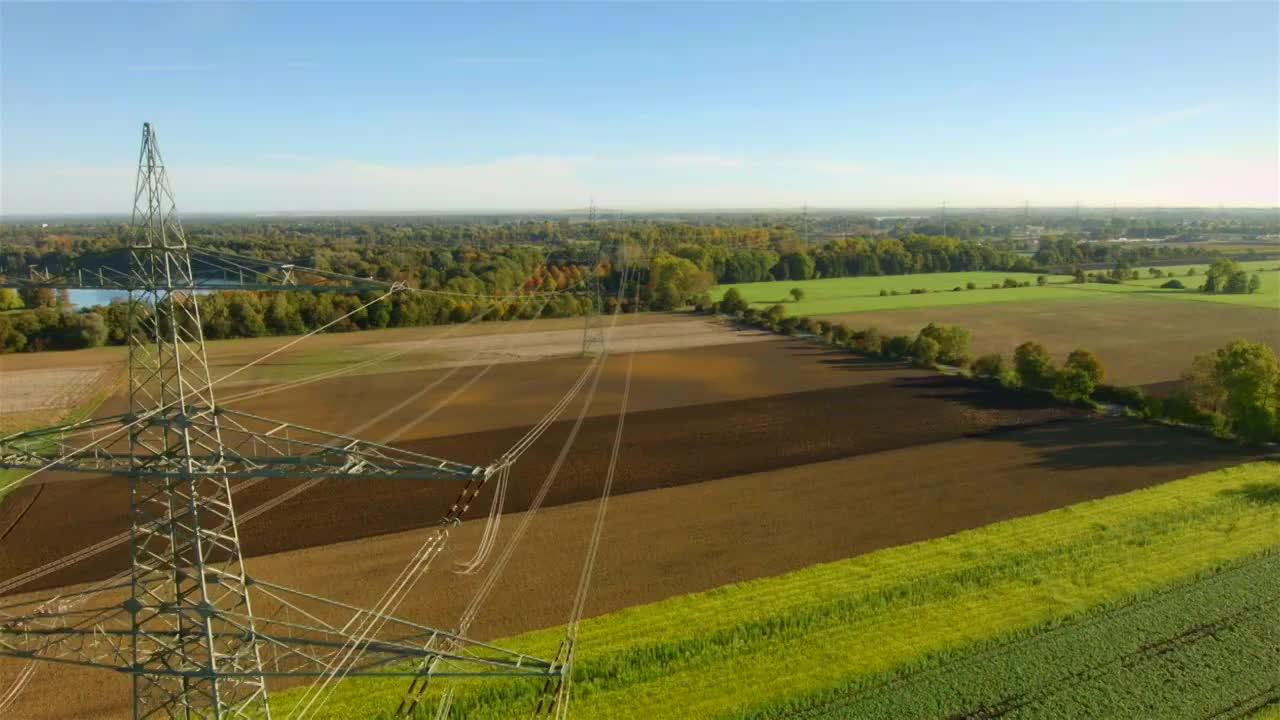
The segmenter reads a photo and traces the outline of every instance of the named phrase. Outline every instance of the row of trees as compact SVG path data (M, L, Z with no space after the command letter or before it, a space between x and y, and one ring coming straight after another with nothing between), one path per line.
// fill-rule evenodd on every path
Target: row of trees
M963 327L930 323L915 336L882 336L876 328L853 330L843 324L802 317L787 317L785 306L776 304L763 311L749 307L735 291L730 290L720 304L720 311L732 314L741 322L788 335L803 333L818 336L829 344L863 354L892 359L908 359L925 367L940 364L965 368L972 376L1007 387L1048 392L1061 401L1089 405L1103 401L1127 406L1142 415L1205 427L1219 434L1255 442L1280 441L1280 360L1269 346L1238 338L1219 349L1198 355L1183 379L1183 390L1166 397L1147 397L1140 388L1107 385L1105 366L1095 354L1081 347L1071 351L1060 368L1046 348L1037 342L1026 342L1015 348L1010 361L997 352L973 359L970 354L971 333Z

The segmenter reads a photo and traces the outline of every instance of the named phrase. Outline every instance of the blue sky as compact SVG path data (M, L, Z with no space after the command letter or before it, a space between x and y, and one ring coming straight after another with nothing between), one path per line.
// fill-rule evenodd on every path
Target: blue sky
M155 123L181 209L195 212L582 208L593 195L601 206L629 208L998 205L1276 205L1280 119L1277 3L951 4L340 4L1 4L0 208L4 213L128 211L141 122Z

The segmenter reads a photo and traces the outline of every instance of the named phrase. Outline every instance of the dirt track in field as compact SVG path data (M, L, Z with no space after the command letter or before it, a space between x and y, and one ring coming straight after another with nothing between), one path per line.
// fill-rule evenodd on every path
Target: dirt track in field
M882 548L926 539L1075 502L1144 487L1243 460L1234 448L1208 439L1152 425L1093 419L1068 420L680 486L632 493L612 499L587 612L588 616L745 580L773 575ZM582 502L545 509L534 518L528 539L519 547L494 596L473 628L473 637L485 640L564 622L596 503ZM251 574L358 605L372 605L425 536L422 529L255 558L248 562ZM126 717L128 679L111 673L58 667L42 669L13 711L21 718ZM468 556L480 537L481 524L471 521L454 532L451 552L441 558L398 612L403 618L451 627L474 592L481 577L448 574L451 561ZM0 661L0 692L22 666ZM502 539L508 537L519 516L511 515L503 522Z
M1238 337L1266 343L1280 352L1280 312L1271 309L1186 300L1158 299L1125 294L1098 299L991 304L846 314L822 317L860 329L876 326L883 334L914 334L930 322L961 325L973 333L974 354L997 352L1010 356L1018 345L1031 339L1042 344L1061 361L1072 350L1082 346L1097 353L1107 369L1109 382L1120 384L1151 384L1177 380L1190 366L1196 354L1213 350Z

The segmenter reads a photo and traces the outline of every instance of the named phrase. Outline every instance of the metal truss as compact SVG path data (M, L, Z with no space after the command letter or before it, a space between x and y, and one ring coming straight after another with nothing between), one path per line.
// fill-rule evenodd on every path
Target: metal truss
M0 656L104 668L132 677L134 718L268 718L267 679L276 677L403 676L559 678L563 666L250 577L244 570L230 480L236 478L310 478L339 476L457 482L460 494L430 541L438 553L449 532L498 466L476 467L217 406L200 323L199 290L215 289L385 291L395 285L187 246L152 126L144 123L135 190L131 237L125 247L76 266L0 276L0 287L70 287L129 291L129 412L0 437L0 467L122 476L129 479L131 570L117 582L44 600L0 606Z

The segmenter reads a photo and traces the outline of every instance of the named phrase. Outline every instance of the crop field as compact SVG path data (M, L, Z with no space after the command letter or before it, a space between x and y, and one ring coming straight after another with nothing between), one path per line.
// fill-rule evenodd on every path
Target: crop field
M915 717L1127 717L1155 706L1170 711L1157 717L1198 717L1264 705L1276 694L1276 555L1280 547L1280 507L1275 462L1263 462L1202 474L1155 487L790 573L599 616L584 622L574 708L585 717L638 718ZM322 717L351 717L393 705L403 686L400 682L348 681ZM514 702L532 703L534 688L513 684L462 691L453 709L468 718L507 717ZM506 639L505 645L546 654L560 639L555 628ZM277 694L276 708L288 711L291 695ZM1046 666L1019 662L1021 658L1054 661Z
M627 430L589 616L801 569L1154 485L1247 461L1254 455L1229 444L1152 425L1090 418L1038 398L985 388L896 364L870 362L797 341L719 326L716 344L680 345L707 320L665 315L649 350L636 354ZM305 388L245 399L236 407L329 429L350 429L353 417L372 417L362 436L469 462L484 462L510 445L573 380L585 363L576 357L471 359L462 347L450 349L455 365L424 355L423 366L319 380ZM451 499L453 490L432 484L334 480L240 525L251 570L292 586L338 595L345 602L370 605ZM611 445L625 355L611 358L576 445L534 525L538 544L522 546L505 590L492 601L472 634L481 639L510 636L564 622L565 588L575 583L579 556ZM128 565L125 547L109 543L127 527L127 487L115 478L64 481L55 474L49 482L22 488L0 506L0 582L94 543L111 545L20 591L91 581ZM22 705L21 718L63 717L69 710L107 719L123 715L129 687L120 677L60 668L41 671L26 698L59 698L57 705ZM404 609L408 616L448 625L471 597L478 579L439 571ZM517 465L505 512L518 517L569 430L562 421ZM236 494L242 514L260 506L289 487L267 481ZM398 412L380 418L381 411L445 378L461 391L438 390ZM483 523L470 519L456 532L461 553L477 543ZM453 398L444 413L431 410L442 397ZM484 495L468 517L483 516ZM511 347L540 347L526 338ZM470 349L488 353L488 339ZM248 389L277 387L263 380ZM117 397L102 412L119 410Z
M1108 382L1123 384L1149 384L1176 381L1190 366L1196 354L1215 349L1238 337L1265 343L1280 351L1280 311L1248 306L1193 302L1169 302L1134 293L1096 293L1088 297L1032 303L1016 303L822 315L822 319L843 322L854 328L877 327L882 334L914 334L930 322L959 325L972 331L975 354L998 352L1009 356L1020 343L1031 340L1041 343L1061 361L1071 350L1082 346L1095 352L1107 368ZM1021 292L1032 288L999 292Z

